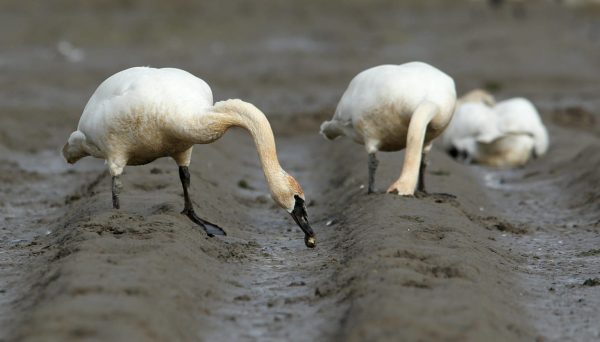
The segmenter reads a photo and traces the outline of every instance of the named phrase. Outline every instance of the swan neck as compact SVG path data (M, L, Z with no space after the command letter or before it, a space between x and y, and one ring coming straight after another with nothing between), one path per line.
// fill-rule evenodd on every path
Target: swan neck
M214 110L222 113L227 116L231 126L235 126L243 128L248 131L252 137L256 147L264 174L271 190L276 186L280 177L285 174L281 167L277 158L275 140L271 127L265 115L257 108L252 104L239 100L228 100L219 102L214 105Z

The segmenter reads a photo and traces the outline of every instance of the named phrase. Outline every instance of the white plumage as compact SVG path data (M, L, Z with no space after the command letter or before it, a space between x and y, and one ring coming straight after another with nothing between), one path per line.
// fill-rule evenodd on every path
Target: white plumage
M412 62L400 65L384 65L371 68L359 73L350 83L339 103L332 120L324 122L321 127L321 133L331 140L344 134L360 144L364 144L369 156L369 192L373 192L374 175L377 164L375 153L379 151L398 151L406 148L405 160L400 178L389 187L388 192L396 192L402 195L413 195L419 179L419 188L424 191L424 155L429 151L432 140L442 132L452 116L456 99L455 85L451 77L430 65L420 62Z
M445 150L455 157L460 157L473 162L492 166L507 167L524 165L533 156L541 156L546 153L549 144L548 133L542 122L536 109L529 100L522 98L515 98L503 101L491 106L476 100L464 100L460 99L453 118L440 140Z
M247 130L253 137L272 196L276 203L287 210L306 234L305 239L307 246L314 247L314 234L308 222L304 202L304 194L299 184L281 168L277 158L274 138L269 122L261 111L251 104L238 100L221 101L213 105L212 91L204 81L183 70L171 68L158 69L145 67L137 67L122 71L106 79L96 90L85 107L76 132L72 133L63 149L63 155L70 164L88 155L105 159L113 179L113 207L119 208L120 175L126 165L141 165L162 157L171 157L177 162L184 193L185 205L183 213L206 230L209 235L225 233L219 227L198 217L194 212L188 193L190 178L188 169L194 144L207 144L219 139L229 127L238 126Z
M161 157L172 156L182 165L189 165L191 150L186 154L194 143L211 142L213 137L206 138L202 135L197 135L196 141L186 141L188 126L200 116L208 113L213 104L212 90L204 81L183 70L172 68L159 69L143 67L135 67L120 72L103 81L86 104L78 125L78 130L72 133L69 139L67 161L72 162L88 154L100 158L106 159L112 175L120 175L125 165L134 165L145 164Z
M533 138L534 142L534 150L535 156L541 156L545 154L549 146L549 138L548 133L534 105L528 100L524 98L513 98L497 103L494 109L500 120L500 131L507 133L518 134L525 133Z
M454 149L464 155L471 156L477 155L477 151L478 143L490 143L494 140L502 135L498 126L498 122L496 114L492 108L480 102L467 102L463 104L459 104L450 123L440 138L441 145L448 151Z

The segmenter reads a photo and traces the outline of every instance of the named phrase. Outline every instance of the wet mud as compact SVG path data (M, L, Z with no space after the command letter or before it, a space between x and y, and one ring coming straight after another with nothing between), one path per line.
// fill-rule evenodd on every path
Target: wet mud
M303 341L362 340L584 341L598 339L600 206L598 84L600 28L597 12L540 2L491 8L484 3L350 2L344 5L326 2L236 3L168 6L162 3L130 1L91 6L68 6L62 2L28 6L12 0L2 5L0 39L10 49L0 52L0 222L0 341L151 340L286 340ZM488 87L501 99L517 95L532 98L552 132L550 153L518 170L499 170L462 165L434 148L427 174L428 195L405 198L381 192L399 176L403 153L380 153L375 194L367 195L367 155L363 147L346 140L327 141L317 133L319 124L332 116L336 103L352 76L368 66L424 59L455 77L459 93L477 86ZM214 144L197 146L192 157L190 195L198 216L222 227L228 235L211 237L181 213L184 204L177 165L168 158L124 170L120 210L111 209L111 180L102 161L87 158L72 166L63 162L58 153L77 121L84 104L100 81L116 71L132 65L175 66L192 71L212 85L216 100L240 97L263 109L272 123L281 164L304 187L309 218L318 239L315 249L306 248L303 233L287 213L272 203L250 135L235 128Z

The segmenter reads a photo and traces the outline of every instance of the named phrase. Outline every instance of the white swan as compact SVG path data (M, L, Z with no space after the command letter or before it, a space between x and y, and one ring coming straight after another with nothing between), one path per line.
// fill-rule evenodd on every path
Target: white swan
M524 133L531 136L534 141L534 145L532 153L535 158L543 155L547 152L549 145L549 136L547 130L542 121L538 112L533 104L527 99L518 97L498 102L494 108L494 110L500 119L501 131L516 134L520 134Z
M499 131L497 116L492 108L481 102L461 101L459 98L457 108L451 121L446 129L440 138L440 142L446 151L454 157L460 159L480 161L482 157L478 147L492 142L503 134Z
M321 133L330 140L342 135L350 137L357 143L364 144L369 156L369 193L374 192L374 176L378 162L376 156L376 151L397 151L406 148L403 167L399 179L388 188L387 192L396 192L401 195L413 195L417 184L420 191L425 191L424 178L427 154L431 148L431 142L445 129L453 114L456 98L454 81L448 75L429 65L421 62L412 62L400 65L384 65L371 68L359 73L350 83L339 103L332 120L324 122L321 126Z
M277 204L288 211L296 222L305 233L305 244L314 248L315 238L307 218L304 193L297 181L282 169L277 158L274 138L269 122L263 113L253 105L239 100L220 101L213 106L212 90L204 81L183 70L168 68L159 69L144 67L137 67L122 71L110 77L101 84L89 100L80 119L77 131L72 133L63 149L63 155L70 164L88 155L106 160L112 177L113 208L119 208L120 176L125 166L146 164L160 157L172 157L179 167L179 173L183 188L185 203L183 212L193 221L203 227L210 236L215 234L226 235L221 228L200 218L195 214L188 192L190 181L189 167L193 144L208 144L220 138L229 127L238 126L246 129L253 137L272 197Z
M453 118L441 138L441 143L445 150L454 157L481 164L500 167L512 167L524 165L532 156L536 157L545 154L549 144L548 133L541 120L537 111L531 102L523 98L515 98L503 101L491 106L489 101L485 100L494 97L485 97L482 93L474 97L471 91L468 96L460 98Z

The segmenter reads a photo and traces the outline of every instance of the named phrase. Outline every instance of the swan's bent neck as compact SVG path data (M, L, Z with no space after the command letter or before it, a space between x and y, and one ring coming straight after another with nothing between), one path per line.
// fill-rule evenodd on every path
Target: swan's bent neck
M274 136L270 125L265 115L257 108L252 104L239 100L236 99L217 102L210 111L214 116L213 120L223 133L230 127L235 126L246 129L252 137L256 146L263 170L271 191L273 191L274 187L281 186L280 182L284 178L285 172L281 167L278 161Z

